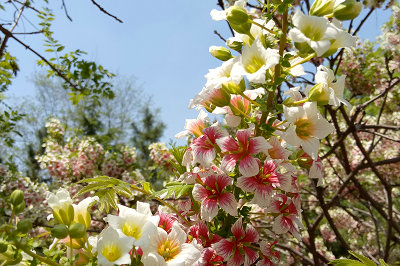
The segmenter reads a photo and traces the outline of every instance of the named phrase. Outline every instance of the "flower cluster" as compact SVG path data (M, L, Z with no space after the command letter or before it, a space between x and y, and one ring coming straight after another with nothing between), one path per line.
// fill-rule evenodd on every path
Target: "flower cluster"
M80 138L76 137L69 137L64 143L64 134L63 127L58 120L52 119L46 126L49 135L43 145L45 148L45 153L37 158L42 169L47 169L51 177L58 180L69 180L76 181L98 175L105 175L115 177L119 177L123 176L125 172L129 172L135 169L136 155L136 149L131 147L123 146L112 151L105 151L103 147L92 137L86 137Z

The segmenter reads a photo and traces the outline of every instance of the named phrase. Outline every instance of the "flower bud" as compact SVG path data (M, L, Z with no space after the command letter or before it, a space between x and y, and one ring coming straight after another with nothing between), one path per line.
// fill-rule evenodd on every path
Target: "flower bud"
M25 201L22 201L21 203L17 205L13 205L13 210L15 214L19 214L23 212L25 209Z
M360 13L362 9L362 3L358 2L355 0L346 0L335 7L333 11L333 16L337 19L342 21L346 20L350 20L356 18Z
M0 253L3 253L7 251L8 247L8 243L5 241L1 239L0 242Z
M237 25L241 25L247 23L249 19L249 16L245 8L238 6L231 6L226 12L226 17L229 23L232 25L232 24Z
M18 205L24 201L24 195L23 191L22 191L18 189L16 190L14 190L11 194L10 199L11 203L13 206L17 206Z
M239 24L241 25L233 24L229 24L231 25L232 29L238 33L243 34L250 34L251 23L246 23L244 24Z
M24 219L20 221L19 221L17 225L17 228L18 232L22 233L23 234L27 234L32 228L32 222L28 219Z
M319 83L315 85L309 90L308 97L309 101L312 102L317 102L318 105L327 105L329 102L329 96L327 92L323 83Z
M313 161L311 157L306 153L303 153L297 160L298 165L302 168L306 169L310 169L312 165Z
M222 88L226 93L231 94L240 94L244 92L246 88L244 79L243 78L239 84L237 84L232 81L223 83L222 86Z
M221 107L228 106L230 102L230 94L225 91L224 89L220 88L221 89L214 90L210 96L210 99L209 99L212 104L218 107Z
M230 38L226 41L226 45L230 48L236 51L240 52L243 46L243 41L240 39L236 37L232 37Z
M210 54L214 57L222 61L226 61L232 58L234 57L231 54L230 50L226 48L221 46L219 47L215 46L211 46L209 49Z
M315 0L310 9L309 14L309 15L314 16L318 16L320 17L332 14L335 2L334 0Z
M69 236L72 238L83 238L86 233L86 229L84 225L80 223L73 223L69 228Z
M53 210L53 215L56 220L60 223L64 224L65 225L70 225L72 222L74 218L74 209L72 205L71 203L71 205L67 205L65 209L63 209Z
M55 226L51 229L51 235L56 238L61 239L63 239L67 237L68 235L68 229L66 225L62 224L59 224Z

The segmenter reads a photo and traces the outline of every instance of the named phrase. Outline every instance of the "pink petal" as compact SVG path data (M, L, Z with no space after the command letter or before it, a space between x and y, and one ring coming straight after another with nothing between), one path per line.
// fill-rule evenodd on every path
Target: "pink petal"
M231 256L233 252L235 247L234 243L231 242L225 239L223 239L218 242L212 245L212 247L215 251L215 252L226 260L228 260Z
M231 230L234 236L236 241L237 241L243 237L245 236L245 234L242 223L242 218L239 218L232 227Z
M235 254L234 254L233 258L228 261L228 265L231 266L239 266L243 264L244 260L242 255L240 254L239 249L236 248Z
M242 176L237 179L237 187L238 187L247 192L253 193L256 189L257 185L258 184L253 176L251 177L246 177Z
M203 187L203 186L199 184L195 184L193 189L192 194L195 200L202 202L202 201L208 197L208 190Z
M294 224L293 224L292 220L282 215L279 215L275 220L272 228L274 232L278 234L282 234L287 232L290 230L295 230Z
M237 133L237 137L238 141L242 144L243 147L247 147L248 142L252 132L252 129L248 128L250 129L246 129L238 130Z
M220 195L218 202L219 203L221 208L228 213L233 216L237 216L237 205L238 205L233 194L229 193L222 193L224 194Z
M218 191L222 191L226 186L234 184L233 183L233 179L226 175L219 175L217 176L216 177L216 182L218 187Z
M239 146L235 140L230 136L226 136L228 137L223 137L216 140L216 142L221 149L222 152L232 151L236 151L239 150Z
M244 176L248 177L257 175L259 171L259 166L257 160L251 156L247 155L249 156L244 156L241 160L239 164L239 172Z
M251 154L257 154L261 152L262 152L267 155L268 153L268 149L270 149L272 147L265 138L260 136L261 137L255 137L250 139L249 143L248 152Z
M199 163L203 166L206 167L210 165L213 160L214 160L216 155L215 151L213 147L207 149L203 147L199 147L193 146L193 163Z
M248 242L252 243L253 242L257 242L259 238L259 235L255 228L249 224L248 224L246 228L245 237L240 241L243 242Z
M243 247L243 249L245 253L245 260L244 265L252 265L258 258L258 252L255 251L249 248L245 247Z
M217 126L210 126L212 127L205 128L203 131L204 135L206 135L210 141L214 144L216 143L216 139L222 138L222 137L226 136L227 133L221 128Z
M217 200L215 199L207 199L209 198L202 200L201 209L201 218L209 222L218 214L218 207Z
M238 160L240 156L237 154L227 154L229 155L225 155L221 163L221 168L224 169L229 172L233 170L235 167Z
M276 170L277 166L277 163L273 160L266 160L264 163L263 171L264 175L266 175L272 173Z

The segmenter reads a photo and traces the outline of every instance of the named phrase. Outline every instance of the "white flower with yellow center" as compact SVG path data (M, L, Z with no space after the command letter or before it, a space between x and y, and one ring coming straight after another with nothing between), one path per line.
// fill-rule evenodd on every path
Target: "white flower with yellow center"
M343 95L346 75L339 76L334 83L335 77L334 72L330 69L324 66L319 66L316 73L315 78L316 83L322 83L328 98L329 98L329 104L338 107L342 103L348 107L348 111L352 109L352 105L348 101L344 99Z
M186 233L182 230L177 222L175 222L170 233L169 234L164 230L158 227L157 230L158 233L150 237L150 244L149 248L143 251L142 263L146 266L191 266L200 258L201 252L192 244L186 243L187 237Z
M295 27L290 30L288 34L290 39L296 43L306 43L316 52L317 56L321 56L328 50L331 45L331 40L335 39L338 33L336 28L332 27L327 18L314 16L307 16L303 14L300 10L297 10L292 20Z
M159 216L152 216L149 205L148 203L137 202L137 208L136 210L126 207L122 205L118 205L119 209L119 216L111 215L109 214L107 217L107 221L110 226L122 234L134 240L134 245L139 246L143 249L147 248L149 244L149 237L156 232L156 228L159 220Z
M129 252L132 249L134 240L122 235L115 230L111 227L109 227L101 232L98 238L97 244L98 260L98 264L104 266L108 266L126 264L130 264L131 260Z
M232 71L232 76L237 76L241 77L245 75L250 82L257 83L265 83L266 79L266 72L273 67L279 63L280 56L278 50L269 48L265 49L261 42L259 38L257 37L251 46L245 46L241 56L238 56L240 59L238 63L233 66Z
M319 140L325 137L334 131L334 127L326 120L322 117L317 108L316 102L306 102L303 106L295 107L288 107L284 106L284 116L287 121L292 124L287 130L284 138L287 143L294 146L302 146L302 149L315 160L318 158Z
M221 88L222 84L225 83L233 81L237 84L239 83L241 79L237 77L233 77L231 74L232 69L234 65L238 62L238 57L235 57L230 59L222 64L221 66L214 69L209 69L209 73L204 76L207 80L205 87L208 89L217 89Z

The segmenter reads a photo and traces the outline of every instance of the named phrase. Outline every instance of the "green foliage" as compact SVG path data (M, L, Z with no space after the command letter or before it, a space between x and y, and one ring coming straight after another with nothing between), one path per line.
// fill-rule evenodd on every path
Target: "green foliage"
M175 199L178 199L188 194L193 189L194 185L188 185L181 182L171 182L165 185L166 188L156 192L151 195L153 197L167 198L173 195Z
M106 176L97 176L99 177L84 179L77 183L88 183L88 185L82 188L74 197L90 192L95 191L94 196L99 196L99 210L109 212L111 208L118 210L118 205L119 201L117 196L122 196L128 199L132 198L133 196L131 185L128 183L118 179Z
M359 260L347 259L338 259L330 261L329 264L340 266L374 266L378 265L376 264L371 260L366 257L351 251L348 252L353 256ZM381 266L385 266L387 265L381 258L379 261L381 265Z

